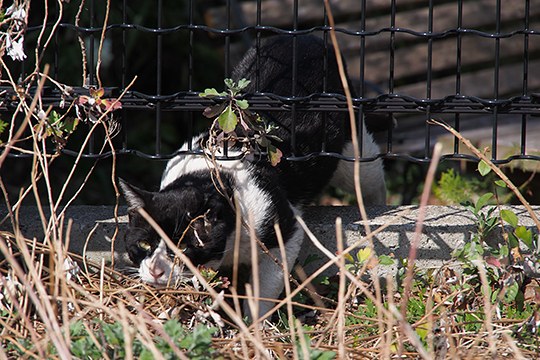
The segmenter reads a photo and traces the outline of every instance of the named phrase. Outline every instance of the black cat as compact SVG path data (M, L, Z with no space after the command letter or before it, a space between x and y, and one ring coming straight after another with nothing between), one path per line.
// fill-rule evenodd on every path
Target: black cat
M129 226L126 236L127 250L132 261L138 266L141 280L155 284L166 284L169 278L177 279L183 276L181 267L175 266L165 243L135 209L142 206L175 242L184 236L179 246L187 257L195 264L217 269L232 266L236 212L230 202L233 195L237 198L241 215L246 223L251 216L256 235L270 251L274 258L281 259L274 227L278 223L285 241L286 259L290 269L296 260L304 235L295 218L295 214L300 214L301 206L314 200L329 183L335 184L353 192L353 164L333 157L315 157L305 161L282 161L275 167L260 158L218 161L217 165L222 184L218 187L211 173L214 166L201 155L179 155L169 161L163 175L159 192L149 192L136 188L121 180L120 184L129 207ZM252 80L245 93L271 93L283 96L292 96L293 80L293 39L284 35L263 40L258 50L254 47L248 51L233 73L234 81L244 78ZM322 40L313 36L296 36L297 66L295 89L295 96L306 96L323 92L344 94L333 49L330 44L326 49ZM321 151L321 143L325 143L327 152L352 155L348 115L344 112L323 113L314 111L297 111L294 120L296 144L295 154L308 154ZM258 277L260 285L260 296L264 298L278 298L283 288L283 271L271 257L259 250L258 265ZM385 185L381 160L361 164L361 183L366 204L385 204ZM286 156L292 153L291 134L293 121L290 111L270 111L262 115L279 126L273 133L284 141L275 144ZM251 265L250 239L248 230L243 228L238 263ZM369 133L363 128L363 156L375 156L379 151ZM269 302L259 302L259 316L264 315L273 305ZM200 148L200 140L208 135L204 134L193 140L193 148Z

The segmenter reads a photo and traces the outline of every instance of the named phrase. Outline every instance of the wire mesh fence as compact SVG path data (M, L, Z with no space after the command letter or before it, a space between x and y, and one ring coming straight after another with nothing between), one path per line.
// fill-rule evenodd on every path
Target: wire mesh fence
M446 144L444 158L475 159L457 140L426 121L432 118L443 119L482 147L489 147L494 163L507 163L515 159L540 160L539 128L536 118L540 113L540 77L535 73L540 61L540 0L526 0L512 4L498 0L446 1L391 0L387 1L346 0L331 3L340 48L348 64L349 73L356 88L353 104L360 122L365 121L380 143L380 157L423 163L429 161L432 147L437 140ZM329 21L323 3L319 1L235 0L220 1L144 2L101 2L90 0L81 4L54 2L32 4L24 45L27 57L23 62L7 62L2 77L17 79L22 89L31 81L26 77L37 64L51 63L50 78L71 87L69 96L52 86L44 89L42 102L56 108L89 94L89 88L104 89L103 98L114 98L122 94L122 109L114 113L122 128L114 140L116 153L152 159L169 159L181 143L209 124L200 114L213 101L198 96L207 87L220 87L246 49L264 37L281 34L293 37L308 34L320 36L329 44ZM256 93L246 95L253 110L262 112L281 111L347 111L345 96L324 93L301 97ZM14 113L18 103L15 88L3 85L1 112ZM113 150L99 151L94 144L97 133L84 149L83 158L110 158ZM64 153L76 155L79 149L75 139L61 148ZM23 152L11 151L11 157L30 156ZM288 160L301 160L304 155L290 154Z

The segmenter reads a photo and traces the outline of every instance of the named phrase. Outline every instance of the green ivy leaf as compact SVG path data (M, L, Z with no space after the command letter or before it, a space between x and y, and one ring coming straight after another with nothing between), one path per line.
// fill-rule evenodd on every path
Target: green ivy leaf
M218 122L220 127L225 133L229 133L234 131L238 123L238 119L231 106L230 104L220 115L218 118Z
M499 295L500 291L500 289L496 289L492 292L491 297L491 302L494 303L495 303Z
M495 184L500 187L505 188L507 187L507 184L502 180L499 180L495 181Z
M144 349L141 353L139 357L139 360L153 360L154 358L154 356L150 350L146 349Z
M503 221L507 222L507 223L515 229L518 225L518 218L516 214L513 211L505 209L501 209L503 210L500 210L500 215Z
M478 170L481 175L482 176L486 176L491 170L490 166L484 161L482 159L478 164Z

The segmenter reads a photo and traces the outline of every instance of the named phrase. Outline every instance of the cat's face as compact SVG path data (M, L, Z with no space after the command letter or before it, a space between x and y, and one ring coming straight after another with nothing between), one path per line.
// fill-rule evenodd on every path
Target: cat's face
M151 216L183 253L196 265L214 268L219 267L225 251L225 245L234 228L234 214L228 203L220 195L209 193L193 183L177 188L160 192L150 192L139 189L120 179L120 184L128 204L129 224L125 238L127 251L132 262L138 267L139 275L144 282L156 285L172 284L183 279L187 275L182 264L176 259L172 250L168 248L165 242L136 209L142 207Z

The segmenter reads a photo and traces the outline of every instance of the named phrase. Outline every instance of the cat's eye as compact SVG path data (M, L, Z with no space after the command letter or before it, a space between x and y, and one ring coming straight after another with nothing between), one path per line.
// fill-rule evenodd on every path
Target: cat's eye
M139 240L138 245L142 250L149 251L151 250L151 245L146 241L140 241Z
M181 242L178 244L178 248L182 251L185 251L187 248L187 243L185 242Z

